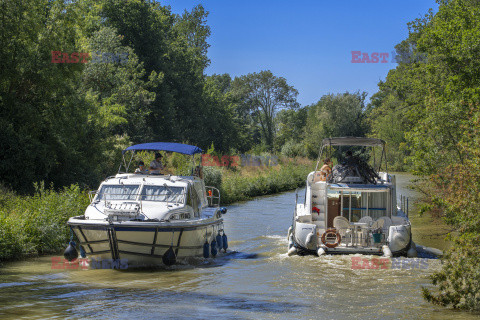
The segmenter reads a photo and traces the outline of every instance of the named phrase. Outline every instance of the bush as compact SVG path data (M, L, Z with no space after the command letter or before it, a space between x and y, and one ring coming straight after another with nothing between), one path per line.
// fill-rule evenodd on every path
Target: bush
M13 196L7 205L0 208L1 219L0 230L0 260L8 260L25 256L51 253L55 253L63 249L71 236L66 224L69 217L83 214L89 202L87 194L76 185L69 186L58 192L51 189L45 189L43 183L35 186L36 190L34 196Z
M433 284L439 288L434 292L422 287L424 297L427 301L444 306L450 306L454 308L480 311L480 250L479 246L480 242L480 235L476 234L464 234L461 238L457 238L454 243L455 244L442 259L443 263L442 270L431 276Z
M307 175L311 170L311 164L299 165L294 165L292 162L284 165L264 168L256 168L256 173L248 175L249 169L243 168L243 170L233 174L229 172L224 174L221 186L222 194L222 203L226 204L238 201L249 199L253 197L281 192L291 190L304 185Z
M220 168L209 166L203 168L204 177L205 185L214 187L218 189L220 189L222 185L222 171Z
M305 155L304 146L300 143L290 140L283 145L281 150L281 154L286 157L294 157L303 156Z

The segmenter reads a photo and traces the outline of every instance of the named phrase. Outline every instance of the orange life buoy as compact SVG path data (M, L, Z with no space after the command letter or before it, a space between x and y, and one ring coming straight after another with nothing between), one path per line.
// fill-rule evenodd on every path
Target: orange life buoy
M322 243L327 247L329 248L333 248L337 247L340 243L341 241L341 237L339 233L337 232L335 228L328 228L323 234L321 238ZM335 243L327 243L326 240L327 235L334 235L336 236L336 240Z

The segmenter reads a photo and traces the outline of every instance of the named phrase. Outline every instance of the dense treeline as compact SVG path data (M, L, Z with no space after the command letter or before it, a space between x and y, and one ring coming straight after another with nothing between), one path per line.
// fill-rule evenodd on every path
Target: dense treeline
M429 12L424 18L416 20L409 24L410 30L409 37L396 47L402 58L397 68L390 71L385 81L381 83L379 92L374 95L369 111L371 133L387 140L389 147L398 166L403 165L425 179L419 187L424 195L421 211L443 217L454 230L449 237L455 242L453 248L447 253L442 270L433 276L433 282L439 290L424 290L425 297L432 302L457 308L480 310L480 139L480 2L473 0L438 1L440 10L435 14Z
M298 93L284 78L273 75L270 71L262 71L233 78L229 74L206 76L204 72L209 63L207 54L210 29L206 22L208 13L199 5L179 16L160 3L141 0L75 0L31 0L19 1L7 0L1 2L0 93L0 183L21 193L33 192L33 182L43 181L58 188L76 183L84 187L94 187L100 179L113 173L119 162L120 151L129 144L150 141L166 141L190 143L206 149L213 144L217 152L240 153L282 152L287 156L315 155L321 135L342 134L342 128L348 128L350 134L362 134L366 132L361 120L351 129L347 118L351 111L361 114L364 98L362 94L328 95L312 106L301 108L296 100ZM340 120L343 127L333 130L331 121Z

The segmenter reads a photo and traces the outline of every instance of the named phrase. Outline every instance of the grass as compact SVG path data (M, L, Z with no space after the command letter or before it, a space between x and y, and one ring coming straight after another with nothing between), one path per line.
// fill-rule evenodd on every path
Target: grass
M410 220L412 224L412 230L413 240L415 243L424 245L424 246L437 248L441 250L446 250L451 246L451 242L446 240L447 235L452 229L440 218L436 218L425 214L421 216L417 213L410 216Z
M19 259L25 257L59 252L65 247L70 235L66 223L69 217L83 214L85 209L89 202L87 194L76 185L66 187L57 193L52 188L46 189L43 184L37 185L34 196L19 196L11 192L2 192L0 203L0 261Z

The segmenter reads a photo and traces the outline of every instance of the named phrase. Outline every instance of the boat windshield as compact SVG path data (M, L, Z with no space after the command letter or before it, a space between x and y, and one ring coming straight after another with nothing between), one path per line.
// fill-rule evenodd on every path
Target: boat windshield
M163 185L165 186L144 186L142 193L142 201L156 201L163 202L184 203L185 193L183 187L177 187L169 186Z
M97 195L97 200L135 200L139 192L140 185L125 185L119 184L121 185L103 185Z

